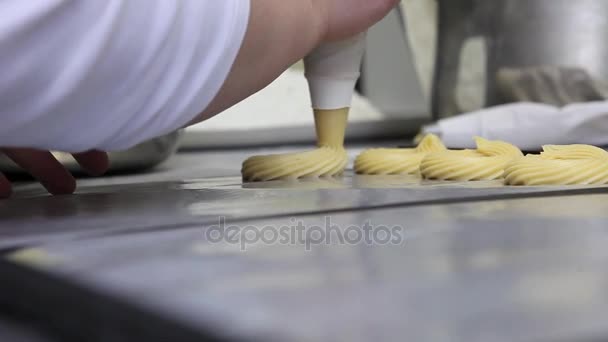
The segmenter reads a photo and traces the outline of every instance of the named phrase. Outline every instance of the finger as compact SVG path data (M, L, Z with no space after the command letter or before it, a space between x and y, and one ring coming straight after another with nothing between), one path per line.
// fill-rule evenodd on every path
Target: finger
M29 173L35 178L52 194L69 194L74 192L76 187L76 182L74 178L66 169L50 152L31 149L15 148L11 148L3 150L6 155L18 165Z
M12 191L12 189L10 181L1 173L0 174L0 198L7 198L11 195Z
M73 156L82 168L88 173L93 176L99 176L103 174L108 170L109 166L109 159L107 153L98 151L88 151L86 152L73 154Z

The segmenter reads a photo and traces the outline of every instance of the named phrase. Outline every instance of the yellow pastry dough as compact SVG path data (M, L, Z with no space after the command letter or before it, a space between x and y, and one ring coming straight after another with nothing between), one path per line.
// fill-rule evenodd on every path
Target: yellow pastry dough
M428 179L470 181L499 179L503 176L504 170L507 164L514 159L523 156L522 152L516 147L508 143L500 141L491 141L478 137L474 137L477 146L477 150L461 150L430 153L421 161L420 170L422 176Z
M313 177L325 177L341 175L348 162L348 157L343 145L349 108L333 110L315 110L315 123L318 142L317 149L305 152L251 157L243 163L242 176L245 181L266 181L282 179L293 179Z
M445 151L447 149L436 135L429 134L422 139L417 147L408 149L402 148L382 148L370 149L362 152L355 160L354 169L356 173L370 175L386 175L409 174L418 174L420 163L427 154L433 152Z
M595 185L608 184L608 152L598 147L587 145L549 145L543 147L543 152L539 155L531 155L513 160L505 169L505 184L510 185L573 185L578 184L582 185L591 184Z

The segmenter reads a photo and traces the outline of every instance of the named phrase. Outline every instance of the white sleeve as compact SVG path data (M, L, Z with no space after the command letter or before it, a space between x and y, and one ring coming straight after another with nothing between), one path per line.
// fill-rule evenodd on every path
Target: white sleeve
M75 152L93 149L110 151L127 148L151 138L170 132L186 124L207 107L225 81L242 43L248 23L251 0L1 0L0 5L0 147L27 147Z

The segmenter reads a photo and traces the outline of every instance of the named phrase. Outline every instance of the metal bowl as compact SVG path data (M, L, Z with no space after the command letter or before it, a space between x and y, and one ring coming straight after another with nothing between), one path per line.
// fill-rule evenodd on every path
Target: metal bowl
M110 167L109 172L120 172L139 171L151 168L160 164L165 161L174 154L179 146L180 138L184 130L180 130L145 142L124 151L112 152L108 153L110 161ZM76 173L82 172L81 168L69 153L52 151L53 155L70 171ZM0 172L9 173L23 173L23 170L4 155L0 155Z

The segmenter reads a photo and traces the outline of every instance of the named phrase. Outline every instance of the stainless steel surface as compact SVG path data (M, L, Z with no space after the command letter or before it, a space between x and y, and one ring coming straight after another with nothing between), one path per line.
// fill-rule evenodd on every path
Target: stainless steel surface
M0 202L0 238L3 256L0 261L0 312L8 308L35 315L77 340L200 341L210 337L244 340L319 341L579 341L608 339L608 291L608 188L542 188L504 187L496 182L468 183L427 183L408 177L354 177L349 173L341 180L241 184L238 174L241 161L248 155L259 151L226 151L176 155L171 162L147 174L83 180L76 196L46 197L37 184L17 185L18 197ZM210 242L205 234L221 220L238 227L281 227L300 222L306 227L325 226L327 216L340 233L354 225L402 226L404 242L393 245L358 243L315 243L312 237L291 244L251 242L243 252L238 244Z
M608 81L608 68L604 62L608 57L608 46L604 42L608 32L608 0L492 0L439 0L439 33L433 102L433 113L436 118L459 114L461 111L456 101L456 91L462 48L466 40L473 37L483 37L486 45L487 68L486 73L486 106L498 104L502 102L496 86L496 75L502 67L517 68L552 65L556 66L581 68L594 78L604 81Z
M331 215L331 222L342 230L368 221L375 225L402 226L405 230L405 242L398 245L338 244L319 244L306 251L304 244L284 245L258 243L241 252L238 245L213 244L205 240L206 225L193 225L189 228L95 238L73 243L58 242L38 248L52 263L34 263L36 271L54 275L49 283L75 284L98 295L97 301L81 301L89 315L103 305L107 319L99 330L116 328L107 300L112 299L155 314L159 322L172 321L188 332L184 342L206 334L246 340L309 341L537 341L572 341L601 340L607 337L608 287L608 195L587 195L566 198L541 198L346 212ZM1 262L4 271L11 269L11 279L2 279L1 288L20 283L36 292L35 298L44 298L43 283L26 283L23 275ZM137 317L121 317L122 326L135 325L124 332L136 337L143 330L155 330L156 324L136 325ZM293 224L289 217L270 220L243 222L241 226L280 226ZM306 226L323 225L326 219L322 215L296 216Z
M500 181L478 182L473 183L422 181L416 177L406 176L355 176L349 171L344 178L242 184L239 176L215 177L143 183L90 186L82 185L76 195L59 197L41 196L38 190L7 201L0 201L0 248L9 248L53 241L74 241L92 237L171 228L176 229L195 225L214 224L222 217L234 221L244 221L259 218L270 218L283 215L296 215L401 206L419 206L437 203L469 201L499 197L555 196L569 192L597 192L608 193L608 187L592 188L586 186L578 187L505 187Z
M165 161L177 150L182 132L178 131L156 138L133 147L133 148L123 151L109 152L110 165L110 172L120 172L147 169L156 166ZM81 169L71 155L71 154L60 152L53 152L56 158L71 171L80 173ZM23 170L3 155L0 154L0 172L21 173Z

